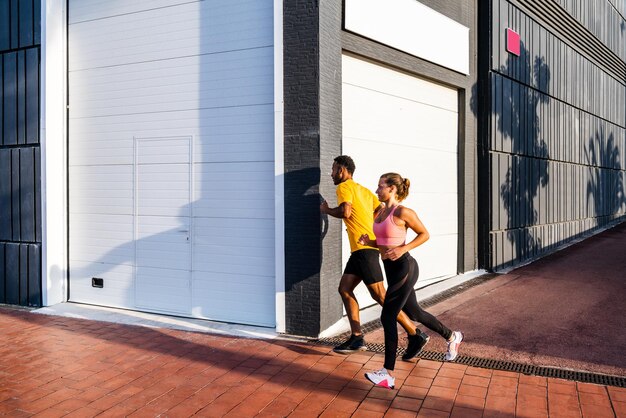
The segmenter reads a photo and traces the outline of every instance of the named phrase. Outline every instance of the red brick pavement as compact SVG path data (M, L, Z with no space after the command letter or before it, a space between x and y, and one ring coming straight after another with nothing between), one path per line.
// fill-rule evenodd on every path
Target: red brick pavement
M0 311L0 415L15 417L157 417L184 417L194 415L202 417L317 417L561 417L626 417L626 389L567 381L423 360L416 362L397 362L395 390L375 388L362 376L364 372L381 366L383 359L380 354L362 353L346 356L333 354L328 347L287 340L258 340L172 330L150 328L34 314L30 312L3 307Z

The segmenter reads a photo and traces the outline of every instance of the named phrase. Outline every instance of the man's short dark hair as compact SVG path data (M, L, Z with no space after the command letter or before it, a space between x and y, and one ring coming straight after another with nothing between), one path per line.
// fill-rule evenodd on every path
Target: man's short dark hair
M334 162L343 167L346 168L350 175L354 175L353 174L355 170L355 164L351 157L346 155L342 155L335 158Z

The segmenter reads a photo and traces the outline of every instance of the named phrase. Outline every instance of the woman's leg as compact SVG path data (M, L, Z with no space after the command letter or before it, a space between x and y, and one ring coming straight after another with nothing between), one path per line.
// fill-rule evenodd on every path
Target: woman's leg
M381 317L381 322L384 328L385 346L385 358L384 367L389 370L394 370L398 343L398 338L396 321L399 313L403 308L412 293L414 297L414 286L417 280L417 275L412 275L409 268L410 264L408 263L409 257L403 257L396 261L384 260L384 264L388 283L388 287L383 306Z
M447 340L449 340L453 332L440 322L437 318L420 307L414 291L411 291L402 310L413 320L421 323ZM419 274L419 268L416 261L411 257L409 268L409 275L415 276L415 283ZM411 290L414 286L414 282L411 288Z

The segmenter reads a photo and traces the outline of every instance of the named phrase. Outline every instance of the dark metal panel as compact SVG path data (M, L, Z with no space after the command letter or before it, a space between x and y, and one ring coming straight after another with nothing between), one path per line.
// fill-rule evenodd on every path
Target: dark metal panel
M502 142L502 151L510 153L512 150L511 143L512 121L512 104L511 100L512 96L512 88L510 79L502 77L502 92L503 98L502 113L497 113L500 115L503 141Z
M532 198L532 209L530 215L530 224L537 225L541 224L540 214L541 208L541 188L540 177L539 175L540 171L539 160L533 157L530 161L530 167L531 171L530 175L532 184L534 184L536 188L535 192Z
M519 223L521 227L527 228L531 223L529 220L529 211L532 209L533 203L532 199L535 191L531 177L531 173L529 169L530 159L525 157L520 157L520 187L523 192L524 205L521 209Z
M31 48L26 50L25 54L26 56L25 60L26 64L25 84L26 92L25 90L26 103L25 107L26 119L25 127L26 143L31 144L39 144L39 106L40 102L39 85L40 70L39 61L39 48Z
M548 199L547 186L548 183L540 183L539 192L540 197L539 200L540 204L538 214L539 212L539 223L543 225L548 222L547 213L548 204L547 199ZM543 169L547 169L548 165L547 160L542 159L538 161L538 173L541 173Z
M17 86L16 90L17 94L17 103L16 114L17 118L16 125L17 144L26 144L26 134L25 130L26 124L26 108L25 101L26 103L25 66L25 56L24 51L17 51L17 69L16 78Z
M0 303L6 303L6 294L5 290L6 284L6 276L5 253L5 244L0 241Z
M489 170L490 176L488 180L491 184L489 184L489 190L491 191L490 202L490 209L489 213L490 217L490 231L499 230L499 197L497 192L499 189L498 177L499 169L499 162L498 155L491 152L488 152L488 158Z
M499 127L498 122L498 115L502 115L502 76L493 73L491 78L492 84L491 90L492 92L492 106L490 114L491 128L491 149L501 151L502 149L502 131Z
M531 42L529 34L529 19L524 15L520 15L520 22L519 26L521 42L521 48L519 62L520 60L520 72L519 79L523 84L528 85L529 79L529 65L531 54Z
M539 27L539 57L544 58L548 57L549 53L548 52L547 31L543 27ZM546 83L544 79L545 77L545 73L535 68L535 75L536 73L535 82L535 88L536 88L543 93L545 93L545 87Z
M28 249L29 245L25 244L21 244L19 247L19 304L23 306L28 305Z
M0 146L4 145L4 124L3 120L4 110L3 111L4 105L4 65L4 54L0 54Z
M19 3L19 43L20 47L25 47L33 45L34 37L34 23L33 19L34 17L33 0L21 0Z
M510 229L519 227L519 211L521 203L519 192L519 164L520 160L518 155L510 155L508 157L509 169L507 179L508 183L508 192L506 198L508 202L509 209L508 210L508 228Z
M17 114L16 110L17 100L17 55L15 52L4 54L4 73L3 92L4 130L4 145L8 145L17 144Z
M11 304L19 304L19 253L20 245L15 243L6 243L5 248L5 281L6 303Z
M42 306L41 278L41 245L32 244L28 246L28 306Z
M11 188L11 149L0 149L0 240L12 240L12 211Z
M35 172L34 147L20 149L20 189L19 193L20 201L20 235L22 241L35 241L35 189L34 185L35 181Z
M567 189L566 182L567 168L566 164L559 163L559 173L560 177L559 188L559 222L564 222L567 220L566 215L566 201L567 197L566 193Z
M20 189L20 172L19 168L20 166L19 149L11 149L11 194L12 216L12 241L20 241L21 238L20 233Z
M493 53L489 54L491 61L489 64L490 68L497 71L499 66L500 58L500 51L503 49L500 44L501 37L500 30L500 8L503 0L494 0L492 3L492 12L491 29L492 27L491 38L492 52Z
M4 51L10 49L10 5L8 1L4 0L5 1L0 1L0 51Z
M504 266L505 261L504 260L504 251L503 236L502 232L497 232L494 236L494 242L495 244L494 253L496 256L496 264L499 268L500 267Z
M538 134L537 119L539 111L537 97L537 92L533 89L528 89L528 102L529 104L526 115L527 127L527 148L528 154L534 157L539 157L539 149L536 147L539 139Z
M568 161L567 154L567 149L566 142L568 138L565 131L565 127L568 120L568 106L562 102L557 102L558 107L558 111L556 123L556 134L559 139L559 151L560 159L564 161Z
M501 187L506 186L507 180L507 176L511 167L512 160L510 154L499 154L500 163L499 164L499 185L501 186L496 189L499 194L499 209L500 225L499 229L503 230L508 228L510 220L510 216L509 209L506 209L505 200L510 203L510 189L502 191Z
M517 123L519 127L519 146L520 152L524 155L528 155L529 151L528 130L529 110L529 89L524 85L519 85L520 103L520 108ZM523 66L526 68L528 66Z
M521 153L520 138L520 124L521 118L523 114L521 110L522 109L520 91L520 85L516 82L512 82L511 101L511 148L512 152L517 153Z
M19 17L18 13L19 9L19 0L5 0L10 1L11 5L10 6L10 17L11 21L10 26L10 48L15 49L19 48L18 31L18 25Z
M34 0L33 5L33 44L38 46L41 42L41 0Z
M42 242L42 225L41 184L41 152L40 147L34 147L34 159L35 163L34 168L34 175L33 177L35 193L35 203L34 207L35 211L35 241Z

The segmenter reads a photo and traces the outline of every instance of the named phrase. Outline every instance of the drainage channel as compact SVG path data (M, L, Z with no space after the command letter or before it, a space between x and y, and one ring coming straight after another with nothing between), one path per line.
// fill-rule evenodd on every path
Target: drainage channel
M459 355L455 361L457 363L475 367L497 370L508 371L543 377L556 378L581 382L626 388L626 377L608 375L548 367L531 365L493 359L489 359ZM498 276L498 274L488 274L471 280L427 299L420 301L420 306L427 308L462 292L470 288L481 284ZM338 336L310 341L316 344L323 345L335 346L343 342L351 334L347 332ZM442 362L444 358L444 353L429 351L423 351L418 354L417 358ZM362 325L362 329L366 334L383 327L378 319ZM368 351L376 353L384 353L384 344L374 343L367 343ZM398 356L404 354L404 348L398 348Z

